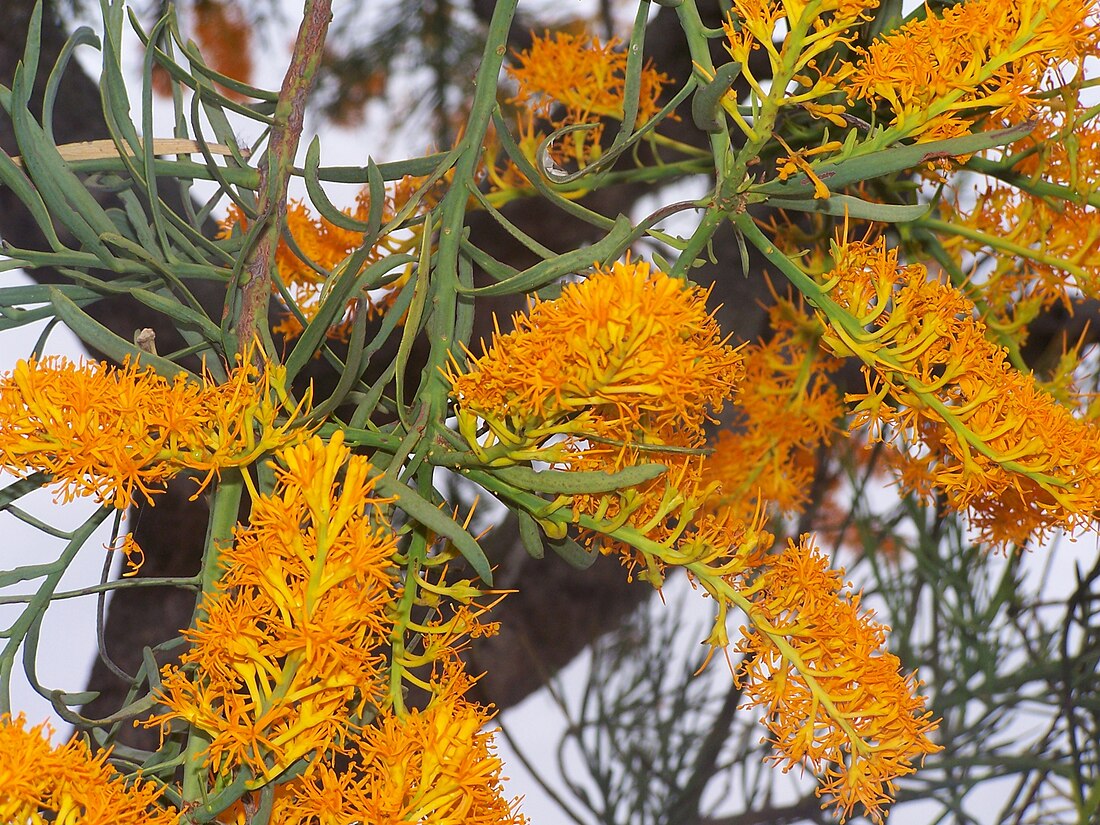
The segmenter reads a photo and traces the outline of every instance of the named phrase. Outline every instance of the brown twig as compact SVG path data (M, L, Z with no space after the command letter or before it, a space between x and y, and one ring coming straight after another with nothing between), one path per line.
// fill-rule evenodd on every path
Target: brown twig
M331 0L306 0L303 18L276 106L268 150L261 164L259 195L261 209L258 220L264 228L246 263L244 281L241 287L239 316L236 325L238 352L246 349L267 321L267 309L271 293L271 272L287 208L287 185L302 131L306 103L322 57L324 44L331 19Z

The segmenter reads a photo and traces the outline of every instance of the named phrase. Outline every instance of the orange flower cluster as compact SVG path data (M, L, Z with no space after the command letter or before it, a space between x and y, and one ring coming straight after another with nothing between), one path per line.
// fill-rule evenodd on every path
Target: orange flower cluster
M740 73L759 101L767 101L770 106L800 106L841 126L847 125L840 116L843 106L821 103L820 99L836 90L836 78L816 65L818 58L838 46L851 43L858 34L859 27L879 4L879 0L827 0L811 3L800 0L733 0L730 16L722 23L727 40L726 48L733 60L740 64ZM759 49L766 50L771 68L769 75L778 85L769 90L753 73L750 63L751 53ZM757 137L752 126L738 116L733 116L736 123L751 137ZM787 160L798 166L806 163L804 157L793 153ZM830 144L815 151L821 152L831 151L840 147Z
M128 783L106 761L109 753L103 751L93 756L85 742L75 738L56 748L47 741L52 731L45 724L26 729L26 719L21 713L16 719L6 714L0 717L0 821L25 825L171 825L178 822L178 813L174 808L158 806L161 791L153 782L139 781Z
M817 795L829 795L843 820L859 802L873 821L882 823L896 778L915 772L913 761L941 749L927 738L937 726L917 692L921 684L914 675L902 676L898 658L886 650L886 627L874 621L872 613L861 608L859 595L846 592L842 571L833 570L807 536L778 555L770 556L749 589L751 628L744 628L737 650L746 655L737 676L752 706L763 708L773 744L780 752L771 758L785 770L808 763L823 780Z
M238 764L250 767L256 776L271 780L298 759L317 760L332 749L339 749L355 716L375 706L386 664L380 644L391 632L386 610L394 594L393 556L397 542L390 528L378 520L378 508L387 501L374 495L368 460L350 454L338 431L327 444L318 438L280 452L275 492L253 502L250 526L238 529L234 545L221 552L225 572L212 595L200 606L206 615L185 635L194 645L181 659L186 668L166 667L160 697L170 711L149 721L159 725L180 717L210 737L206 755L213 774Z
M956 289L932 280L922 265L898 266L897 253L880 238L874 243L840 243L835 250L836 266L825 285L831 298L853 317L851 323L823 320L828 326L824 340L837 355L858 355L866 364L868 391L848 398L858 401L854 425L870 424L874 436L900 440L905 462L904 482L921 493L942 489L953 509L968 511L983 540L1000 545L1041 537L1049 530L1090 525L1100 510L1100 426L1080 420L1008 363L1005 350L987 340L984 323L974 318L974 305Z
M742 374L740 355L723 341L716 321L706 309L707 292L640 263L629 262L598 270L582 282L567 285L558 299L534 304L527 315L515 315L515 332L495 335L487 352L472 363L467 374L451 373L452 394L458 405L459 427L473 450L489 463L538 459L563 463L573 469L615 471L642 463L658 462L670 467L668 474L616 495L578 495L573 498L574 512L594 513L637 526L660 542L668 538L667 517L679 509L687 522L686 504L696 507L704 494L698 485L700 460L689 452L705 443L703 424L733 394ZM478 422L482 420L488 431L479 439Z
M1020 158L1013 169L1031 180L1060 184L1068 189L1065 199L1038 196L1023 189L991 180L970 208L961 205L962 198L940 201L945 221L957 234L944 238L944 246L960 257L964 252L993 262L973 284L993 313L998 326L1024 337L1027 323L1038 311L1060 301L1067 307L1079 297L1100 298L1100 212L1077 196L1089 192L1100 174L1100 125L1079 109L1056 114L1047 110L1029 135L1008 148L1011 156Z
M535 35L528 49L515 55L516 64L506 70L519 86L516 95L508 101L527 108L536 115L547 119L556 127L574 123L591 122L601 117L623 119L627 55L616 38L602 44L596 36L547 31L540 37ZM658 99L669 78L649 65L642 68L637 123L644 123L660 109ZM564 110L564 114L556 110L560 105Z
M946 8L941 15L912 21L863 50L861 61L838 66L831 76L847 89L848 99L887 104L893 113L893 130L927 141L967 134L978 116L989 112L995 120L1025 121L1033 109L1035 96L1050 71L1063 64L1074 64L1095 51L1100 30L1091 16L1095 5L1091 0L971 0Z
M637 262L617 262L609 269L598 269L582 281L566 285L558 299L534 303L528 313L514 316L515 331L504 335L497 332L485 354L474 360L466 374L451 373L453 395L466 422L483 417L495 441L527 446L565 432L583 440L591 435L626 442L671 443L698 442L710 409L719 410L741 378L740 355L724 342L714 317L706 311L707 291Z
M721 488L707 504L735 509L743 518L750 518L757 509L771 505L783 511L799 511L806 505L820 447L830 442L843 410L838 391L826 375L839 364L820 350L820 325L789 301L779 300L770 311L772 336L768 341L751 343L742 350L745 370L731 428L720 433L713 445L715 452L705 460L703 479L720 483Z
M291 200L287 207L287 231L297 247L297 252L285 239L280 239L276 249L275 262L280 279L292 296L295 306L307 323L317 315L324 297L326 285L344 260L364 244L364 234L338 226L320 215L315 216L309 206L299 200ZM407 271L383 290L363 291L350 300L342 319L328 330L329 337L346 341L356 312L365 311L370 318L387 310L408 275ZM423 179L405 176L387 196L383 211L383 221L391 219L399 207L410 198ZM407 250L417 240L414 235L403 240L387 235L377 241L367 258L368 264L388 255ZM226 218L220 224L218 239L230 238L235 229L243 232L249 228L249 220L235 204L230 204ZM288 311L272 331L287 338L294 338L301 334L303 326L296 314ZM367 221L370 211L369 189L365 188L357 195L355 208L344 212L359 221ZM431 194L425 198L430 206Z
M600 156L601 118L623 120L627 55L616 38L603 43L595 36L547 31L541 36L534 35L529 49L515 55L515 65L506 67L506 72L517 83L517 93L508 101L519 106L517 115L520 147L533 162L537 148L547 136L535 122L542 118L554 129L575 124L591 124L593 128L575 132L549 147L549 155L564 168L575 162L582 166ZM660 110L659 97L669 78L649 64L641 69L637 124L645 123ZM494 160L488 164L489 174L496 188L503 191L528 185L524 177L508 158L501 163Z
M77 364L51 356L43 360L20 361L12 372L0 377L0 465L21 477L34 472L47 472L60 487L59 495L65 502L79 496L91 496L122 510L140 499L151 503L168 479L186 470L207 473L203 486L222 468L248 465L263 454L300 440L301 432L289 424L308 403L308 398L292 410L272 396L285 396L280 367L265 366L262 372L247 359L219 386L206 377L201 384L186 381L182 373L173 381L135 363L116 368L102 362Z
M338 771L328 762L319 763L301 777L277 786L271 821L286 825L309 825L316 822L419 823L426 825L522 825L528 820L517 811L518 800L506 801L501 784L502 761L492 752L492 733L481 730L492 714L458 696L468 686L462 685L452 694L437 697L423 710L413 710L403 717L385 711L369 726L350 734L344 761ZM240 804L220 820L230 825L247 825L251 820Z

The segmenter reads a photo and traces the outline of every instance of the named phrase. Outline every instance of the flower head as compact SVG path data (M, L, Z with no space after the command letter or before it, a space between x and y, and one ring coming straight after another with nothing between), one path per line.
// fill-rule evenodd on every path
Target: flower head
M842 243L836 249L836 264L826 284L831 298L853 319L853 323L829 323L824 341L837 355L858 355L866 364L867 392L848 397L858 403L853 426L871 425L873 437L900 440L906 460L903 481L922 493L942 490L953 508L967 512L986 540L996 544L1022 542L1050 530L1091 524L1100 510L1100 429L1095 422L1079 419L1008 362L1006 351L987 339L983 322L975 319L975 307L959 290L929 278L921 265L899 266L896 253L880 237L876 243Z
M200 383L186 381L182 373L172 381L135 363L116 368L102 362L75 364L63 358L51 357L41 360L19 361L12 372L0 377L0 464L19 475L47 472L59 486L63 500L90 495L121 510L142 499L150 502L168 479L187 469L214 475L222 468L249 464L265 453L301 439L302 432L277 419L285 415L292 419L306 404L305 400L293 411L272 396L283 393L281 368L268 365L259 370L246 357L223 384L215 384L208 376Z
M1090 0L970 0L946 8L940 17L931 15L912 21L869 46L856 64L843 64L834 74L848 92L849 100L865 100L890 106L895 129L926 141L968 134L976 117L987 112L994 118L1020 122L1028 117L1034 105L1034 98L1048 73L1062 63L1074 63L1095 50L1100 30L1090 16L1094 5Z
M155 783L140 780L129 783L106 762L109 754L105 750L93 755L83 740L75 738L58 747L51 746L47 737L51 732L45 724L26 729L26 719L22 714L14 718L6 714L0 717L0 821L28 825L168 825L178 822L178 813L171 807L162 807L157 803L162 793Z
M204 605L205 617L186 635L194 646L183 656L182 663L197 665L197 678L171 666L166 672L161 693L169 712L151 721L158 723L181 717L211 737L206 754L215 773L229 764L248 764L258 776L272 777L302 756L318 759L341 742L355 714L374 704L381 690L382 646L391 629L386 611L394 592L392 557L396 547L394 533L378 519L377 507L387 501L373 495L368 461L349 452L338 433L327 444L318 438L281 452L275 492L254 502L250 526L238 530L233 546L222 551L225 573L215 593Z
M507 69L519 87L511 102L530 107L538 115L549 118L558 126L570 123L584 123L603 117L623 119L627 55L615 38L603 44L594 35L546 32L541 36L533 36L530 48L515 55L516 65ZM669 78L648 65L642 69L637 122L642 124L659 110L658 99ZM564 107L564 116L556 115L553 108L558 105Z
M826 560L807 538L768 558L748 591L753 628L746 628L737 649L746 656L738 675L751 705L763 708L777 754L772 758L786 770L800 764L809 764L824 780L816 793L830 796L842 817L847 817L858 802L876 823L881 823L896 778L915 772L914 761L941 749L927 738L937 726L917 692L920 684L914 675L902 676L898 658L885 650L885 627L873 620L873 614L861 608L859 596L844 592L843 571L830 570Z
M599 269L581 282L566 285L558 299L535 303L526 315L516 314L514 332L494 335L490 348L463 374L451 373L452 392L462 415L483 417L498 438L528 441L567 432L580 438L595 435L624 442L646 442L648 436L676 438L676 444L697 443L710 410L718 410L732 394L741 374L739 354L723 340L716 322L705 306L707 292L639 262L616 263L609 269Z

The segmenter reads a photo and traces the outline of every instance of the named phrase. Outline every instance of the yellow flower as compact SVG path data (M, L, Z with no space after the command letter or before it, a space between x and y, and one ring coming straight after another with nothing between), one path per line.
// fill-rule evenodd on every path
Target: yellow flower
M541 36L534 36L530 48L515 55L517 65L505 69L519 87L511 102L530 107L534 113L551 119L555 126L596 121L601 117L623 118L627 57L618 40L612 39L605 43L593 36L563 32L546 32ZM643 123L659 111L658 99L669 78L649 65L642 68L637 123ZM554 115L557 103L565 108L564 117Z
M226 383L216 385L207 375L200 384L186 381L181 373L174 381L133 363L116 368L101 362L76 364L56 356L41 360L19 361L13 371L0 377L0 465L19 475L45 471L59 486L62 500L89 495L123 510L140 498L150 502L168 479L185 470L205 472L207 481L222 468L248 465L265 453L301 439L301 432L277 420L281 416L295 417L307 404L307 400L291 411L271 395L283 392L281 368L266 365L261 372L246 357L244 365L232 370Z
M723 340L716 322L705 306L708 293L639 262L616 263L609 269L599 269L583 281L567 285L558 299L535 303L527 315L516 314L513 333L497 334L483 357L474 358L466 374L451 373L452 394L467 425L479 417L486 421L494 439L530 448L556 434L567 433L579 438L595 435L628 443L646 443L648 435L678 439L673 444L698 444L710 409L718 410L733 393L741 375L739 354Z
M736 649L746 655L737 677L752 706L761 707L778 753L772 759L785 770L807 763L824 780L816 793L829 795L843 820L859 802L873 821L882 823L895 779L915 772L914 761L941 749L927 738L937 728L917 691L921 685L914 675L902 676L898 658L885 650L885 627L873 620L873 614L861 608L859 596L844 591L843 571L830 570L826 559L815 548L807 535L797 545L792 541L785 552L767 558L747 593L752 603L749 614L754 626L747 629Z
M799 511L807 504L820 447L829 443L844 412L839 394L827 374L840 364L820 350L820 325L789 301L778 301L770 312L772 337L765 343L751 343L743 349L745 372L730 428L721 432L713 444L714 452L704 462L703 479L720 484L720 489L708 501L708 506L732 507L742 518L750 518L755 510L769 505L784 511Z
M327 444L318 438L281 452L275 492L253 503L250 526L238 529L233 547L223 550L224 574L214 595L203 605L207 616L185 635L194 645L182 658L183 665L196 665L194 678L181 669L166 667L161 698L170 711L150 721L157 725L181 717L211 737L206 753L213 773L237 764L249 765L257 776L273 777L299 758L319 759L345 737L353 716L374 705L381 692L385 665L382 646L391 631L386 609L394 595L393 557L397 540L388 526L378 522L378 507L388 501L373 495L369 463L343 446L339 430Z
M21 713L16 719L5 713L0 719L0 821L22 825L167 825L178 822L178 812L172 807L162 807L157 803L162 793L154 783L140 780L129 783L107 763L108 752L102 751L94 755L82 740L75 738L58 747L51 746L47 738L52 732L45 723L26 730L26 719Z
M884 103L892 109L894 129L925 141L968 134L975 118L989 112L994 120L1025 121L1034 106L1034 98L1048 73L1063 63L1073 64L1096 49L1099 30L1090 15L1095 4L1089 0L970 0L945 9L940 17L929 14L926 18L912 21L863 50L861 61L838 67L832 76L846 87L849 100L867 100L873 105Z
M955 288L929 279L923 265L898 265L897 254L881 237L874 243L842 243L835 249L836 265L826 284L830 297L854 318L854 323L831 322L822 314L828 329L823 340L837 355L857 355L866 363L867 392L848 397L858 402L853 426L870 425L873 437L898 440L906 459L905 483L923 493L942 490L952 508L967 512L985 540L995 544L1018 543L1058 528L1072 529L1092 524L1100 507L1100 429L1095 422L1080 420L1008 363L1006 351L988 340L983 322L975 319L975 306Z

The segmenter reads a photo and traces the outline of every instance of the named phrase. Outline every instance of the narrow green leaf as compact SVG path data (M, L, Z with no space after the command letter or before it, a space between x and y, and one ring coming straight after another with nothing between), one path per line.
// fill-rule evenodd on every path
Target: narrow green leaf
M4 509L13 502L49 483L51 479L50 474L43 472L35 472L8 485L0 490L0 510Z
M334 205L321 185L317 175L319 166L320 150L319 138L315 135L308 147L305 160L304 180L308 194L313 205L323 217L335 225L350 231L366 233L369 229L371 224L356 219Z
M546 543L555 553L571 566L579 570L586 570L594 564L600 555L597 550L587 550L582 547L574 540L567 536L561 539L547 538Z
M176 324L193 330L199 333L205 341L216 344L220 342L220 327L205 315L184 305L175 297L162 294L143 289L132 289L130 295L143 304L173 320Z
M507 280L470 290L473 294L494 296L529 292L546 285L565 275L590 267L595 263L603 263L616 258L625 250L633 236L633 228L629 219L620 215L610 232L599 241L587 247L568 252L549 260L540 262Z
M543 559L545 552L541 531L536 520L527 511L520 509L516 511L518 519L518 530L521 543L529 555L535 559Z
M722 123L719 118L722 100L741 73L741 65L738 61L724 64L716 69L715 76L711 81L696 89L692 101L692 118L697 127L709 133L716 133L722 131Z
M1018 140L1030 133L1034 126L1034 122L1027 122L1002 130L985 132L937 141L901 146L814 167L814 172L828 188L839 189L853 183L872 179L913 168L930 161L970 154ZM749 192L788 198L801 198L814 193L814 183L803 172L786 181L773 180L750 188Z
M153 367L157 373L170 380L182 372L191 380L198 381L197 377L181 366L165 358L139 349L135 344L120 337L84 312L72 301L59 290L50 288L50 300L58 316L73 332L81 340L94 350L119 363L129 358L131 362Z
M814 198L802 199L775 197L769 198L767 202L769 206L780 209L824 214L841 217L847 216L853 218L889 223L898 223L912 221L927 216L933 207L929 204L900 205L870 202L854 196L841 194L833 194L828 198L818 199Z
M660 464L643 464L629 467L614 473L599 471L575 471L547 470L537 471L529 467L520 466L493 468L487 471L517 488L543 493L573 495L611 492L650 481L667 471L667 466Z
M490 564L481 547L473 537L447 514L422 497L413 489L386 476L381 476L375 479L375 486L384 496L397 498L397 506L413 520L440 536L450 540L486 585L491 586L493 582Z

